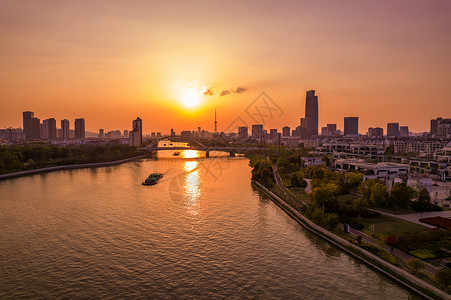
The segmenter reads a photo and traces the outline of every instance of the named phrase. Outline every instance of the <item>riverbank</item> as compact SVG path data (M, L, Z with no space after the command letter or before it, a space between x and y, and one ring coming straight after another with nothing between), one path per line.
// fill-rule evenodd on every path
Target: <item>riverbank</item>
M24 176L32 175L42 173L55 171L62 170L79 169L84 168L93 168L109 166L117 165L128 162L138 159L147 157L147 155L141 155L123 159L114 161L95 163L78 164L49 167L30 170L21 171L12 173L2 174L0 176L0 180L7 179Z
M389 263L375 255L353 244L315 224L290 206L276 195L255 181L252 181L252 184L268 196L272 201L286 212L293 219L308 230L314 233L353 257L363 262L369 266L385 275L401 285L409 289L422 297L429 299L451 299L450 295L407 272Z

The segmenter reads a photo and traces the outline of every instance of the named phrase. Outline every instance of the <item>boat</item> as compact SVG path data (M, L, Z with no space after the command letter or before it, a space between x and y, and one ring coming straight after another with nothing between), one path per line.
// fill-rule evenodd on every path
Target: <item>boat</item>
M155 185L163 176L163 174L159 173L153 173L148 176L148 177L143 183L142 181L142 185Z
M181 152L177 151L173 153L173 156L178 156L181 154L179 153Z

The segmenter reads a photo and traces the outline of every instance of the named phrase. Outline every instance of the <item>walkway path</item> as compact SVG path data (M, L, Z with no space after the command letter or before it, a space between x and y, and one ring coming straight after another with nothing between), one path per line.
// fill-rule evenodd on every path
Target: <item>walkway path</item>
M381 214L401 219L412 222L413 223L419 224L429 228L436 228L438 227L432 225L426 224L420 221L421 218L425 218L439 216L445 218L451 218L451 211L444 211L428 212L424 212L408 214L397 215L378 210L374 209L372 210L375 211Z

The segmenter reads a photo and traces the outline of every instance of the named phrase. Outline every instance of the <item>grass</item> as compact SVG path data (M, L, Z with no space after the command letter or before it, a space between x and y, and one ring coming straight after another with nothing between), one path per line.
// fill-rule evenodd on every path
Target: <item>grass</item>
M352 201L359 198L361 198L357 196L352 194L347 193L349 194L338 195L337 197L337 201L340 203L342 203L349 200L353 200Z
M296 187L290 187L289 190L299 199L306 203L310 203L310 199L307 193L306 193L304 188Z
M364 225L365 229L369 229L370 226L374 224L376 225L375 232L377 234L381 234L389 236L407 232L418 232L424 230L424 227L418 224L413 223L408 221L384 215L379 215L381 216L370 218L361 218L357 220Z
M395 215L410 214L415 213L417 212L409 208L407 209L400 209L394 210L387 208L376 207L375 209L383 212L390 213Z

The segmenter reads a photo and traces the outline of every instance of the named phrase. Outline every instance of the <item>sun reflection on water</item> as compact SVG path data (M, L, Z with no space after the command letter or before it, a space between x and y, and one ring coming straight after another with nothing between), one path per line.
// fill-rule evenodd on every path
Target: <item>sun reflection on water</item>
M201 195L201 189L200 184L201 182L199 174L199 170L195 170L199 164L197 161L188 161L184 163L184 169L189 173L185 175L184 182L184 192L185 204L189 210L191 214L195 215L199 215L199 199Z
M195 150L183 150L181 153L181 157L184 158L196 158L201 157L201 155L199 151Z

